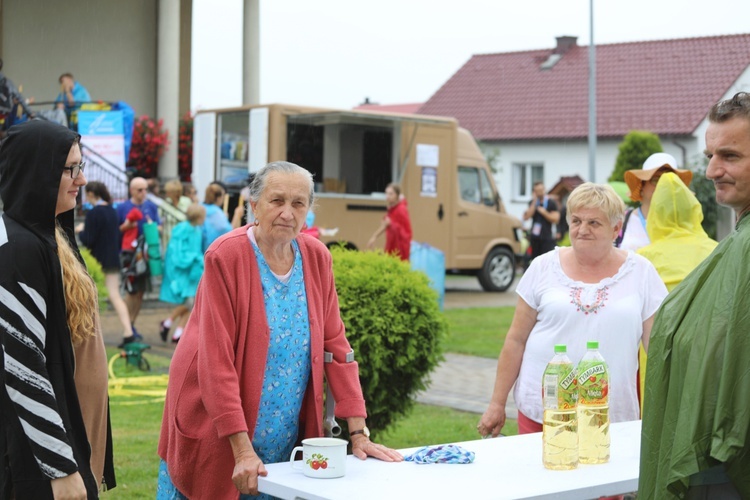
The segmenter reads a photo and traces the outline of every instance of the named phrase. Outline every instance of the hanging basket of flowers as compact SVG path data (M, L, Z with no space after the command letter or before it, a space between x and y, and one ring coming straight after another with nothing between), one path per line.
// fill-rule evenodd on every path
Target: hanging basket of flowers
M188 111L179 121L178 164L178 172L180 180L184 182L190 182L191 180L193 157L193 115Z
M130 155L126 166L134 169L137 175L146 178L151 178L156 176L158 171L158 164L169 144L168 131L163 128L163 120L156 121L147 115L143 115L136 120L134 125Z

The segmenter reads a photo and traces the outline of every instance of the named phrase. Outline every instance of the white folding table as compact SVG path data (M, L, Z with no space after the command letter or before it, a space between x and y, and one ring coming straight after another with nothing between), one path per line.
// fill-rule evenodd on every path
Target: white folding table
M641 421L611 424L611 457L609 463L598 465L580 465L577 469L565 471L546 470L542 464L542 433L454 443L477 454L472 464L438 464L420 465L409 462L387 463L371 458L363 461L348 455L345 477L334 479L316 479L307 477L287 463L267 464L268 476L259 480L259 491L284 499L331 500L407 499L424 498L519 499L577 500L636 491L638 487ZM400 450L405 456L419 448Z

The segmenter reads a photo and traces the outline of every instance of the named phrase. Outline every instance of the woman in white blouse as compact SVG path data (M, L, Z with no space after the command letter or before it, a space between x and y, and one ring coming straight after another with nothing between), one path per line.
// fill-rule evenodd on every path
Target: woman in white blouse
M573 191L567 200L567 218L570 228L571 248L559 247L535 260L519 282L516 292L519 296L513 320L500 355L492 399L477 427L482 436L499 434L506 420L505 406L509 392L515 383L514 397L518 410L519 433L541 432L543 411L541 390L543 370L554 354L554 344L566 344L569 357L576 364L586 352L586 341L596 340L609 368L609 401L611 422L634 420L640 418L636 387L638 363L638 347L641 339L646 349L654 315L667 291L653 266L639 255L612 246L623 224L624 203L610 186L584 183Z

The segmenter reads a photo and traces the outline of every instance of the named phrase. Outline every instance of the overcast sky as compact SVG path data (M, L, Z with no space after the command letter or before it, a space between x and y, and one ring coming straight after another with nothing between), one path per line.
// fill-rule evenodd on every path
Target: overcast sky
M462 0L455 2L437 2L433 0L380 0L374 3L351 0L260 0L261 81L261 103L278 102L348 109L362 102L365 97L382 104L424 102L474 54L554 48L556 35L578 36L578 45L589 45L589 0L542 0L513 2L505 0ZM750 32L750 0L597 0L594 6L594 39L596 44L744 33ZM194 0L193 27L192 102L193 110L242 105L242 0ZM643 67L645 72L659 69Z

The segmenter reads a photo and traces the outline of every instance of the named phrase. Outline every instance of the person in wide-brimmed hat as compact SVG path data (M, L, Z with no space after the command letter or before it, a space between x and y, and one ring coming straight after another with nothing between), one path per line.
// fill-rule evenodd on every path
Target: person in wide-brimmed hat
M624 179L630 191L630 198L634 201L640 202L638 209L630 210L626 213L622 231L616 242L617 246L624 249L634 251L650 243L646 227L646 221L653 194L659 180L664 173L673 172L680 178L685 185L689 186L693 175L691 171L677 168L677 163L674 157L667 153L660 152L650 155L644 163L642 169L629 170L625 172ZM631 220L631 216L637 217Z

